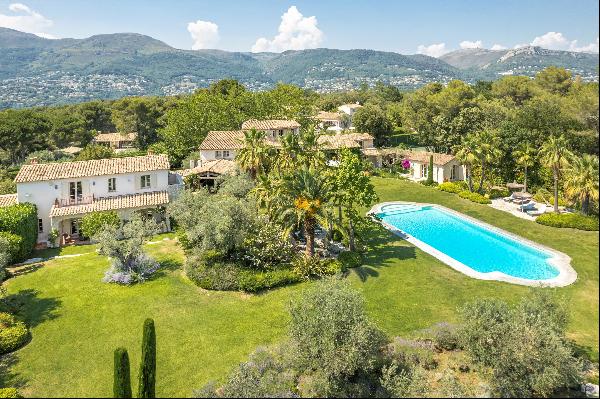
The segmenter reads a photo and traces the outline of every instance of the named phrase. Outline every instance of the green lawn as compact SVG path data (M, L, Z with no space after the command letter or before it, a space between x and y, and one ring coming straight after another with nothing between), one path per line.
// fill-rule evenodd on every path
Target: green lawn
M172 240L148 246L152 254L165 263L166 270L154 279L139 286L125 287L105 284L100 281L109 262L97 255L92 246L79 247L76 252L86 253L78 257L56 259L9 281L6 288L23 303L23 316L32 327L33 339L26 347L3 360L5 369L0 384L19 385L26 396L107 396L111 394L112 374L112 350L118 346L126 346L130 352L134 381L137 374L140 351L142 321L149 316L156 321L158 348L158 395L163 396L190 396L192 389L200 387L208 380L222 378L231 367L244 359L255 347L275 342L284 334L287 320L286 307L289 301L305 284L280 289L259 295L202 291L185 279L179 268L183 256ZM411 335L438 322L456 320L456 309L465 302L480 297L499 297L514 302L527 292L527 288L503 283L474 280L459 273L381 229L374 228L369 234L371 248L365 266L350 273L351 283L363 292L372 318L391 335ZM486 206L470 203L453 195L399 180L374 178L381 201L403 200L439 203L567 253L572 259L580 279L570 287L557 289L569 299L573 317L570 329L571 337L596 357L598 353L598 233L555 229L519 219Z

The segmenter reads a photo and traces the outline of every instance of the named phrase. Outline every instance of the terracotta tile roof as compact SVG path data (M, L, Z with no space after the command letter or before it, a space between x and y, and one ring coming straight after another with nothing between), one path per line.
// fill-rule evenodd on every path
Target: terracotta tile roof
M17 194L7 194L5 195L0 195L0 207L4 207L12 205L17 204Z
M337 112L333 112L319 111L320 112L316 115L315 119L323 121L333 120L340 121L342 120L342 116L341 114Z
M133 141L137 138L137 134L135 133L100 133L94 137L93 141L98 142L108 142Z
M375 139L370 134L366 133L341 133L334 135L323 135L319 136L318 141L325 149L355 148L362 148L360 141L371 140Z
M221 175L232 174L237 169L237 165L235 161L223 159L216 160L212 160L204 162L194 168L190 169L186 169L179 172L184 178L192 174L197 174L209 172L215 173Z
M169 169L169 162L166 155L145 155L147 156L128 157L83 161L42 164L31 164L23 165L15 178L15 182L18 183L64 179L117 174L130 173Z
M88 204L58 207L59 206L53 206L50 212L50 217L67 216L81 215L97 211L104 211L124 209L152 207L163 205L169 203L169 196L167 191L155 191L146 193L109 197L105 197L94 199L94 201Z
M242 129L245 130L255 129L258 130L267 130L288 129L292 129L299 128L300 124L293 120L255 120L251 119L242 123Z
M243 148L244 132L245 131L240 130L236 131L209 131L206 137L200 145L200 150L227 150L229 149L234 150Z
M429 163L430 156L433 155L434 165L443 166L456 159L453 155L421 151L414 151L392 148L378 149L372 148L374 149L367 149L363 150L363 154L369 156L376 156L395 155L414 162L425 163Z

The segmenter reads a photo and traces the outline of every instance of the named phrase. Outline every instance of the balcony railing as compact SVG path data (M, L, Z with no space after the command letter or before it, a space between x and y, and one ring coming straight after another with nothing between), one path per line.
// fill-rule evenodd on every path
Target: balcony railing
M89 204L93 202L94 201L94 197L93 195L91 196L84 196L73 198L66 198L60 199L56 198L54 204L55 207L64 207L80 205Z

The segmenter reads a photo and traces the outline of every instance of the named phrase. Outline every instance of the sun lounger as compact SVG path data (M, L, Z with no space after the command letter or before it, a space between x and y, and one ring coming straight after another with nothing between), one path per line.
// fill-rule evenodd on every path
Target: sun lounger
M502 199L506 202L511 202L515 200L514 191L509 197L505 197Z
M529 211L534 210L536 205L538 205L533 201L532 201L525 204L519 206L519 209L522 211Z
M545 213L547 209L548 206L546 204L542 204L544 205L540 205L537 209L527 211L527 214L531 216L539 216Z

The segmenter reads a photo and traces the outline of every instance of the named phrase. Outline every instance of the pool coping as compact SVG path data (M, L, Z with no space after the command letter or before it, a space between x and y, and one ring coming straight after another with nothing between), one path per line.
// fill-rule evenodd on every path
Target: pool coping
M561 252L504 230L454 210L438 204L401 201L392 201L377 204L373 206L367 215L393 233L454 269L472 278L483 280L492 280L527 286L542 287L565 287L577 281L577 274L570 264L572 258ZM376 213L380 213L382 208L388 205L403 205L430 206L438 208L454 215L468 220L473 223L490 230L496 233L528 245L545 252L549 253L552 257L548 259L549 263L559 271L559 275L550 279L538 280L532 280L508 275L502 272L496 271L485 273L479 272L438 250L407 233L383 221L373 217Z

